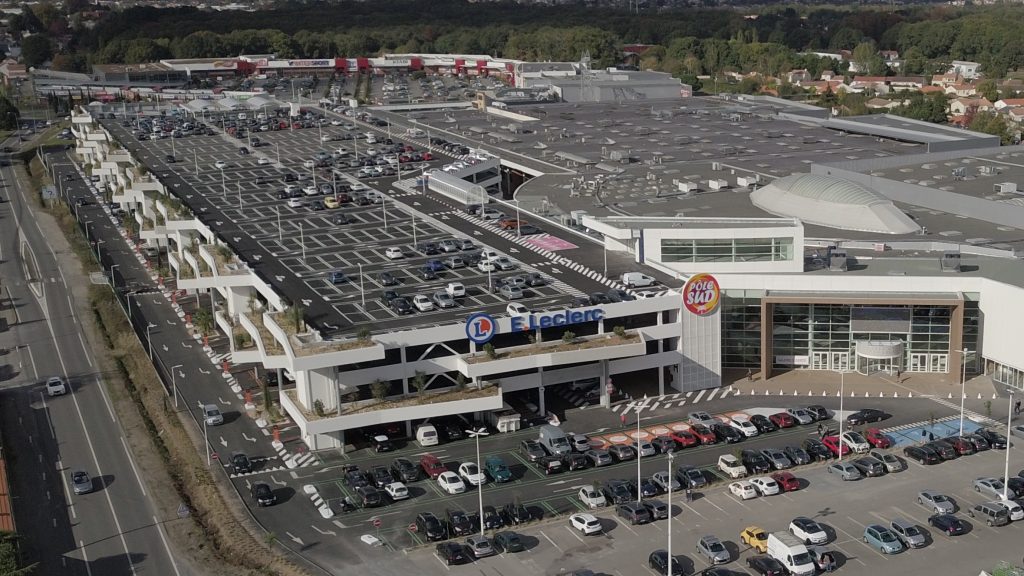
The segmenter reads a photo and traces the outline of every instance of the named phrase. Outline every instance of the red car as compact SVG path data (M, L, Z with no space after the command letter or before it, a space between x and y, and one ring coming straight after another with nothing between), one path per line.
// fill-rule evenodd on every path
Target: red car
M949 444L951 444L959 455L967 455L974 454L976 451L972 442L960 437L950 437L945 439Z
M692 425L689 431L693 434L700 440L701 444L714 444L717 442L717 438L713 432L704 425Z
M789 492L799 490L800 484L797 478L789 472L782 471L771 474L771 478L777 482L784 492Z
M679 446L684 448L696 445L699 443L698 438L690 432L686 431L674 431L670 434L670 438L676 442Z
M785 412L780 412L769 416L770 421L780 428L789 428L795 426L796 422L794 418L789 414Z
M868 428L865 433L865 438L874 448L885 449L892 447L893 444L889 437L876 428Z
M422 161L430 161L434 159L433 155L429 152L423 152L422 155Z
M420 458L420 466L430 479L435 479L443 473L448 471L439 458L430 454L426 454Z
M829 435L822 438L821 442L832 452L833 456L839 456L841 448L841 454L845 455L850 453L850 448L848 445L841 443L838 437Z

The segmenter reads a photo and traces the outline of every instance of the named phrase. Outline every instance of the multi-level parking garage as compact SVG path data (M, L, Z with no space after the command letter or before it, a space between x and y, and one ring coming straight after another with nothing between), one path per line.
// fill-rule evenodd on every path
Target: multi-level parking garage
M216 134L138 140L138 122L75 116L80 153L120 205L132 208L143 240L166 247L178 289L215 293L217 325L226 333L249 335L233 341L233 361L286 371L297 383L281 400L311 448L341 447L355 440L347 431L400 422L411 435L414 423L441 415L498 412L508 405L544 413L550 387L601 382L594 392L607 404L617 377L646 380L661 394L720 386L723 370L736 369L761 379L788 370L923 371L958 380L966 348L969 372L989 372L996 380L1020 386L1022 369L1010 331L1023 314L1019 295L1024 279L1016 252L1023 215L1015 184L1024 171L1015 148L994 148L990 138L887 117L840 122L776 101L692 99L623 104L559 104L437 112L374 110L360 114L319 110L278 130L227 134L234 117L205 118ZM721 289L719 305L694 312L680 304L683 282L709 271ZM480 174L471 158L490 158L501 170L489 196L470 176ZM434 169L462 178L471 194L442 193L429 177ZM637 272L653 279L651 287L623 284Z

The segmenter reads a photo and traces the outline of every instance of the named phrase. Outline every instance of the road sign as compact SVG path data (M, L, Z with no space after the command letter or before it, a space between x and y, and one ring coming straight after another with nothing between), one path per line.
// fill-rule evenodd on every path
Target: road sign
M212 452L211 454L211 458L215 460L218 460L219 458L219 454L216 452Z
M417 527L415 523L411 523L408 527L408 530L412 532L416 532L417 531Z
M373 525L375 528L379 528L380 527L382 523L380 519L379 518L375 518L374 520L373 518Z
M179 518L187 518L190 514L190 510L188 506L182 501L177 509L177 514Z

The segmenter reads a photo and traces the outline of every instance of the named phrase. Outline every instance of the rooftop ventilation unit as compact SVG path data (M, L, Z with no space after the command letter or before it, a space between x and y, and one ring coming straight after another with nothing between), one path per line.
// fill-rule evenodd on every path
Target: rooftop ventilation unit
M846 272L848 269L848 262L847 253L844 251L835 251L831 253L829 260L829 270L835 272Z
M1018 189L1016 183L1012 182L1005 182L994 185L994 192L999 194L1010 193L1016 193Z
M961 271L961 255L959 252L949 251L945 251L940 261L941 269L944 272L956 273Z

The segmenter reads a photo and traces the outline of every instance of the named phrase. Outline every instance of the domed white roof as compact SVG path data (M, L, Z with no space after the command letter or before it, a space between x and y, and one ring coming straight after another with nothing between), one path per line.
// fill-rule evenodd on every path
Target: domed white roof
M832 176L813 174L795 174L777 179L752 193L751 200L755 206L775 215L798 218L806 223L840 229L891 234L909 234L919 230L919 226L888 199L860 184Z

